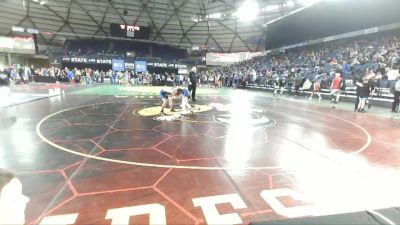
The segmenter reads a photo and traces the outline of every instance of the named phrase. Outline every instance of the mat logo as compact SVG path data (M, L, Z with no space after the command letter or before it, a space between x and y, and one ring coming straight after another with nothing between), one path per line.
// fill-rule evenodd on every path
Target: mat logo
M223 114L216 115L215 119L219 122L227 125L234 124L238 124L238 126L252 127L253 129L260 128L265 128L273 126L277 123L275 120L268 118L264 115L263 116L264 111L260 109L247 109L246 108L244 112L240 106L232 105L226 105L218 103L212 103L208 105L212 107L219 112L227 112Z
M243 220L238 213L233 213L221 214L218 210L217 205L222 204L229 204L236 210L248 208L247 206L238 193L205 197L192 199L193 206L201 208L207 224L242 224ZM149 225L167 225L167 220L166 209L164 205L157 203L148 204L121 208L109 209L106 214L105 219L107 220L111 220L111 225L129 225L129 221L134 221L134 216L149 215ZM279 198L288 196L298 201L307 201L304 195L293 190L284 188L286 189L279 189L265 190L260 193L260 195L269 206L278 214L288 218L307 216L311 216L314 209L309 205L304 205L292 207L286 207L279 199ZM75 224L79 216L79 213L45 217L41 222L40 225L50 224L65 225Z
M128 98L128 96L126 95L115 95L115 98Z
M144 117L153 117L154 120L163 121L185 120L189 118L189 115L205 112L212 110L213 108L209 106L203 105L192 105L192 112L188 111L185 111L180 108L181 109L177 109L176 108L174 112L172 112L168 109L164 110L165 114L166 115L160 115L161 107L162 106L153 106L147 107L137 110L135 110L132 114Z
M154 120L161 121L168 121L166 122L175 121L190 121L191 117L190 115L207 112L215 109L216 113L214 113L215 117L215 121L223 124L229 126L232 124L235 124L239 126L247 127L252 130L254 129L271 127L275 125L276 121L272 119L266 117L263 110L254 108L250 109L242 109L240 105L236 105L216 103L211 103L207 105L192 105L192 112L194 113L185 112L177 108L175 112L165 111L167 115L160 115L161 106L156 106L146 107L133 112L135 115L147 117L152 116Z
M180 120L180 121L184 120L188 120L190 118L182 115L176 114L172 114L174 115L163 115L155 117L152 119L159 121L165 121L169 122L172 121L176 121Z

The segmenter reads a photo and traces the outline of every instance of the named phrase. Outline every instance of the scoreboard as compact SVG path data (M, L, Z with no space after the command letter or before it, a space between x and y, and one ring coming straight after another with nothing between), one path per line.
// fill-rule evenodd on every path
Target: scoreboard
M111 36L118 37L126 38L141 39L149 39L150 33L149 27L137 26L132 25L120 24L111 23L110 26L110 30Z

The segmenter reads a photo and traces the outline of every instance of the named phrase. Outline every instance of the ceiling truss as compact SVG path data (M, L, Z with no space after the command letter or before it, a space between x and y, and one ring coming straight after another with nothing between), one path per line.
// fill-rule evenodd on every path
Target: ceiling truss
M5 22L3 26L9 26L9 29L0 31L0 36L9 36L13 34L11 30L11 26L23 26L29 22L31 27L25 27L39 30L38 40L43 44L54 45L59 45L67 38L77 38L81 36L110 37L109 24L114 23L128 24L151 27L150 41L189 48L193 46L215 45L216 50L224 52L245 51L257 51L262 50L265 37L265 28L262 24L281 16L284 11L274 12L263 15L259 15L256 21L245 23L233 18L201 20L196 20L197 15L207 15L218 12L225 13L232 13L244 0L231 1L225 0L212 1L208 0L48 0L48 4L41 5L28 0L21 0L26 2L25 15L21 15L19 1L3 0L0 4L2 10L0 14L0 19ZM257 0L261 6L281 3L288 0ZM296 6L291 9L281 9L286 11L296 10ZM19 20L14 18L16 14L21 16Z

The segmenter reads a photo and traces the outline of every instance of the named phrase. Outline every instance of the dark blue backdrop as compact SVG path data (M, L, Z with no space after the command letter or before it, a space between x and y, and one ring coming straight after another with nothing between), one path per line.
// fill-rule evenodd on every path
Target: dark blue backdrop
M400 0L339 0L335 1L322 1L309 8L279 20L267 26L266 49L272 49L303 42L308 40L312 40L339 34L341 34L373 27L393 23L400 21Z

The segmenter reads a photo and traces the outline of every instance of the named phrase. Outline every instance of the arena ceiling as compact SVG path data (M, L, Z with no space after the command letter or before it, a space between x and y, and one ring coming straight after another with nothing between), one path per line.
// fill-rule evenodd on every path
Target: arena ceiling
M149 26L151 30L150 41L189 48L193 46L207 46L209 50L229 52L240 51L255 51L264 49L266 24L271 21L306 7L307 2L318 0L250 0L257 2L260 11L253 21L242 21L235 13L246 0L0 0L0 36L9 36L13 34L11 30L12 26L39 29L38 40L40 44L57 45L63 45L66 39L94 37L110 37L109 29L110 23L129 24L144 26ZM249 16L255 15L254 13L244 12Z

